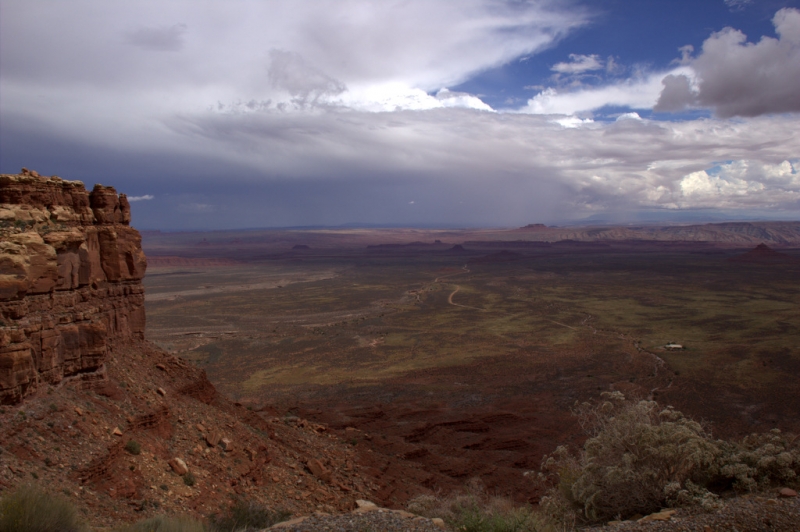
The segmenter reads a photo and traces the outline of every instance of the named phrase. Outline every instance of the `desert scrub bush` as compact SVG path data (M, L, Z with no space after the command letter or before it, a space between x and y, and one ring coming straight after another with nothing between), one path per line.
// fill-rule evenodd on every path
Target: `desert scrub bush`
M73 505L66 499L46 492L32 485L24 485L11 492L4 493L0 502L0 531L29 532L81 532L86 530Z
M673 502L698 499L710 507L715 498L701 486L708 481L720 454L720 448L700 424L687 418L671 407L661 408L653 401L629 401L619 392L602 393L600 403L583 403L573 410L589 437L577 457L561 446L543 460L541 477L555 479L557 484L542 501L542 508L554 520L566 523L575 518L581 521L593 522L654 512Z
M451 517L445 521L455 530L467 532L534 532L539 530L538 520L530 507L516 507L511 504L504 504L500 501L496 500L489 504L483 504L477 500L463 501L455 506Z
M251 532L269 527L275 524L286 520L291 516L290 512L283 510L274 510L258 503L237 498L223 515L212 515L210 519L210 531L215 532Z
M531 532L543 530L541 521L529 506L517 506L507 498L488 496L481 482L477 479L473 479L467 485L468 492L464 494L456 494L443 498L426 495L417 497L408 502L407 508L410 512L430 518L437 517L443 519L451 529L466 532Z
M768 488L777 483L797 486L800 482L800 442L797 437L783 433L776 428L767 433L752 434L735 443L721 442L722 451L718 460L715 480L719 484L727 484L739 491L751 491Z
M134 440L129 440L124 447L126 451L132 455L139 455L141 452L141 444Z
M206 532L206 529L202 523L192 518L184 516L158 516L136 522L136 523L115 529L115 532Z

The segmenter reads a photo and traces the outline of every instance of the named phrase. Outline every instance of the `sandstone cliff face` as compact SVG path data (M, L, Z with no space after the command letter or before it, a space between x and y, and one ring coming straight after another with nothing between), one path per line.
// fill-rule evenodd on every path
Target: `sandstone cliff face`
M55 384L69 376L96 371L102 367L111 341L124 341L143 338L145 325L144 292L141 281L147 265L138 231L130 227L130 209L125 194L118 195L113 188L96 185L90 193L81 182L41 176L24 168L19 175L0 174L0 404L17 403L43 383Z

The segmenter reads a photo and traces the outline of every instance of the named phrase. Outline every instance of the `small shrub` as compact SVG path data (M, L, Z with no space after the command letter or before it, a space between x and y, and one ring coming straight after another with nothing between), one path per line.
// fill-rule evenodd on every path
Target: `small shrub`
M152 518L146 519L122 528L116 529L115 532L206 532L206 529L202 523L192 518L183 516L157 516Z
M765 434L752 434L735 443L722 442L723 451L717 465L717 482L724 481L737 491L752 491L758 489L766 489L775 484L797 484L800 479L800 441L796 438L782 433L777 428Z
M620 392L602 393L602 403L581 405L574 409L581 425L591 434L577 460L569 458L563 447L543 462L543 469L556 473L559 479L559 495L581 507L582 517L590 521L596 521L629 516L637 513L646 514L659 510L668 502L667 485L672 486L671 491L683 489L689 480L698 480L714 463L720 450L700 424L689 419L670 407L662 409L653 401L628 402Z
M430 518L438 517L442 519L454 530L466 532L533 532L542 530L543 523L536 513L528 506L515 506L510 500L500 497L489 497L480 479L472 479L468 484L468 493L451 495L445 499L428 495L416 497L408 503L407 508L410 512Z
M453 516L447 520L448 524L456 530L467 532L535 532L538 528L535 516L530 508L525 507L517 508L513 507L501 508L493 508L482 505L477 501L471 501L456 507Z
M129 440L125 446L125 450L129 453L133 455L139 455L141 452L141 445L137 441L133 440Z
M75 509L70 502L60 497L48 493L34 486L27 485L18 488L10 493L6 493L0 501L0 530L4 531L27 532L80 532L86 529L80 520Z
M290 512L283 510L274 510L253 501L246 501L240 498L235 500L232 506L222 515L212 515L210 519L210 527L213 532L250 532L270 527L275 524L286 520L291 516Z

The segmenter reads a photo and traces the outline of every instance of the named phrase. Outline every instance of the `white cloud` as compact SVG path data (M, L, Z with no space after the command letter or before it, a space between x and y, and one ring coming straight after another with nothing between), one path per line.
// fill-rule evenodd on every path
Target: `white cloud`
M551 122L556 123L566 128L576 128L594 123L594 120L588 118L584 119L574 116L565 116L567 117L562 117L551 120Z
M238 101L279 101L287 91L292 97L306 97L347 87L361 94L373 87L397 86L429 92L460 83L474 74L545 48L589 20L586 12L575 6L561 6L547 0L530 0L523 2L496 2L491 0L378 2L367 0L342 0L207 2L180 0L168 2L100 3L90 0L75 0L68 3L54 2L44 11L34 2L4 3L0 32L0 59L5 83L24 81L30 90L58 83L60 92L78 100L88 84L99 89L145 92L171 98L174 106L233 104ZM28 41L29 28L37 28L37 41L20 48L17 43ZM143 49L178 52L143 56Z
M659 72L640 77L637 77L598 87L586 87L575 90L549 88L541 92L529 100L521 112L536 114L554 114L573 115L598 109L605 106L620 106L635 109L649 109L655 105L663 88L661 81L667 73ZM678 67L670 72L674 75L691 75L691 71L684 67Z
M154 199L155 195L151 195L147 194L149 195L135 196L128 196L127 198L129 202L145 201Z
M571 61L569 62L556 63L551 69L553 71L566 74L577 74L589 71L600 70L604 68L603 62L598 55L593 55L569 54Z
M444 88L440 89L435 95L431 95L420 89L408 87L400 83L386 83L353 87L337 95L321 99L319 103L353 110L369 112L388 112L404 110L426 110L442 108L452 108L456 107L488 111L493 109L477 97L463 92L454 92Z
M740 160L723 163L707 170L700 170L686 175L680 182L682 197L677 203L694 207L707 207L720 208L735 207L750 204L763 208L784 205L791 202L800 200L800 176L795 165L787 160L777 164L771 164L758 161Z

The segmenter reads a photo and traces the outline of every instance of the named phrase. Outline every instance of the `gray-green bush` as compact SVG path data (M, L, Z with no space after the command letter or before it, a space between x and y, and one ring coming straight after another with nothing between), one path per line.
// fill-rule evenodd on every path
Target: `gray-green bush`
M602 393L600 402L577 405L574 412L589 437L580 452L574 454L562 446L543 460L539 479L556 483L541 501L542 510L555 522L567 525L576 522L594 522L653 512L667 506L699 505L710 510L717 505L718 496L708 488L745 490L764 489L776 483L796 483L800 472L800 447L795 439L776 430L768 434L752 435L739 442L716 441L704 427L671 407L662 408L655 401L629 401L619 392Z

